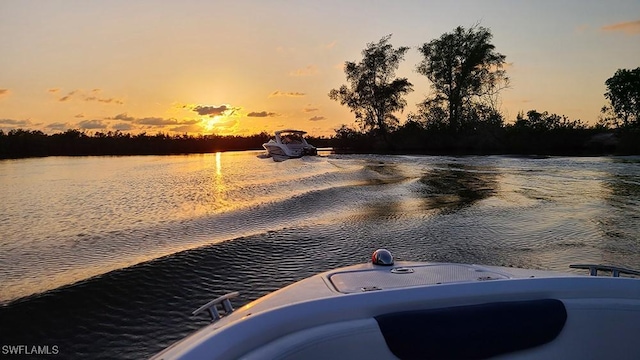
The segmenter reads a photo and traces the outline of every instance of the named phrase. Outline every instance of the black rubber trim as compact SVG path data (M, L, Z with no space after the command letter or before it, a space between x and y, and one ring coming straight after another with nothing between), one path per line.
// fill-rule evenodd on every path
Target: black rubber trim
M549 342L556 338L563 328L567 317L566 309L560 300L552 299L494 303L384 314L375 317L387 344L392 353L402 359L481 359L535 347Z

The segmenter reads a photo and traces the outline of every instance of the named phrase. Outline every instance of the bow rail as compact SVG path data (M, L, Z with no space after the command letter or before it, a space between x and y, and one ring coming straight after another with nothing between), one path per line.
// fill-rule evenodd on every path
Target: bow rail
M597 264L573 264L568 267L579 269L588 269L590 273L590 276L598 276L598 270L610 271L612 277L620 277L620 274L625 274L629 275L640 276L640 271L635 270L616 266L603 265Z
M212 322L215 322L222 318L222 316L219 311L218 305L222 304L222 310L224 311L224 315L228 315L234 311L234 308L232 307L230 299L238 296L240 292L231 292L210 301L204 305L194 311L193 311L192 315L196 315L205 311L208 311L211 317Z

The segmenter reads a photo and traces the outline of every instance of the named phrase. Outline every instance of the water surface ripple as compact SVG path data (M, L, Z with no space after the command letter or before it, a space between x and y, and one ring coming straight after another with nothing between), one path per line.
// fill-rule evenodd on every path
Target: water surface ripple
M0 209L0 338L3 344L57 345L61 354L47 358L141 359L151 355L207 323L206 317L191 317L190 312L212 298L231 291L241 291L236 306L320 271L366 261L374 249L387 246L401 260L460 262L568 271L569 263L607 263L640 269L640 157L563 158L387 156L375 155L328 155L279 162L258 158L256 151L200 155L129 157L62 157L0 161L0 184L3 191Z

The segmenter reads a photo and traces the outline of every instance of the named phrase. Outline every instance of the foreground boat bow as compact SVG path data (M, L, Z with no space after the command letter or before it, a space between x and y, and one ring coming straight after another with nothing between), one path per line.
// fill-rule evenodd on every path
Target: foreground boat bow
M394 262L390 253L382 250L374 254L372 263L356 265L325 272L300 281L239 308L160 353L153 359L418 359L515 358L520 359L601 358L640 359L640 344L636 339L640 331L640 280L632 278L588 276L526 269L446 263Z

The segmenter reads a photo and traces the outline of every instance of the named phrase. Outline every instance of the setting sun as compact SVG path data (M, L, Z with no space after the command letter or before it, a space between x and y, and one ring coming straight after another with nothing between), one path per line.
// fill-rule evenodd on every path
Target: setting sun
M201 119L201 123L203 128L205 132L215 132L216 125L219 121L220 116L216 116L212 118L207 118Z

